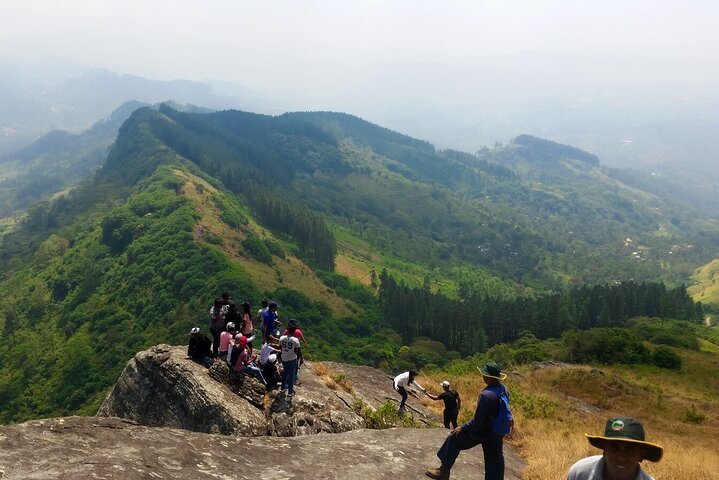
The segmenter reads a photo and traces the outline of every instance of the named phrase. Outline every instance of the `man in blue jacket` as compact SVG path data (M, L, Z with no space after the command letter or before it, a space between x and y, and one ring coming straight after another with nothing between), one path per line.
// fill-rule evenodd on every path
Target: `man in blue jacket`
M471 420L452 430L437 453L441 463L440 467L436 469L429 469L425 473L428 477L441 480L446 480L450 478L450 471L461 451L474 447L481 443L484 454L485 472L485 480L502 480L504 476L503 435L494 432L493 421L500 416L500 392L508 395L501 381L507 377L496 363L488 363L483 367L478 369L482 374L486 387L479 395L475 415Z

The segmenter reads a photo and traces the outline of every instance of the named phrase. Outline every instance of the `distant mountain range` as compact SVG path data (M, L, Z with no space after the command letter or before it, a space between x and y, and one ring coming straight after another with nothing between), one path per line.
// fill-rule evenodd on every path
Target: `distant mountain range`
M107 119L108 114L127 102L134 101L149 104L171 100L181 104L201 105L210 109L231 108L255 109L256 105L252 101L218 94L207 84L183 80L159 81L126 74L119 74L105 70L90 70L81 75L55 83L16 72L12 67L0 65L0 122L0 158L12 153L54 130L64 130L77 135L100 121Z

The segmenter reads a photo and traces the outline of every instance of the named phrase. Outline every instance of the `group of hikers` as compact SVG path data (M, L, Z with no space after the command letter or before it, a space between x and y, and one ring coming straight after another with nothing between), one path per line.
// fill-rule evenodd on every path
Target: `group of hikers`
M250 302L244 302L239 306L231 299L227 292L216 298L209 312L209 328L211 339L202 333L200 327L194 327L190 330L187 356L209 368L215 360L226 362L232 375L248 375L255 378L264 385L267 390L274 389L279 381L283 392L290 398L294 395L295 385L299 383L298 376L303 359L300 340L306 346L307 342L295 319L290 319L284 331L278 313L279 304L275 301L262 300L260 309L253 315ZM260 333L262 341L258 357L253 344L257 336L256 325L260 325Z
M232 373L253 376L269 390L274 389L281 378L281 389L290 399L293 395L302 359L301 341L306 346L307 342L295 319L290 319L284 332L278 314L278 302L262 300L262 306L253 317L250 303L244 302L239 309L226 292L214 301L209 313L211 339L202 334L199 327L191 328L187 355L208 367L217 359L227 363ZM451 429L437 453L441 465L424 472L429 478L444 480L450 479L450 470L461 452L481 444L484 456L485 480L503 480L505 468L503 440L514 429L514 421L509 404L509 392L502 382L507 376L496 363L490 362L478 369L486 386L479 394L474 416L459 426L457 420L461 405L460 394L445 380L440 384L444 392L434 396L416 382L417 372L411 369L394 377L393 387L401 396L398 413L404 415L411 385L416 387L431 399L444 402L444 426ZM638 465L645 459L654 462L659 461L664 453L662 447L646 441L644 429L640 421L627 417L614 417L607 420L603 435L586 435L590 444L602 450L603 454L588 457L578 461L569 470L567 480L654 480ZM256 339L255 326L259 324L262 341L259 357L254 351L253 343Z

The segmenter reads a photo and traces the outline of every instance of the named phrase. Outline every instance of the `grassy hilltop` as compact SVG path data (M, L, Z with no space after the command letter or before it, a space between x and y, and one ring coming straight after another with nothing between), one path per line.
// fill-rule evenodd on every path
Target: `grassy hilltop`
M719 470L719 387L719 330L706 329L699 335L699 349L669 347L681 358L682 366L680 370L668 370L646 365L564 364L539 368L526 364L511 365L506 383L511 393L513 409L516 414L518 427L510 442L529 463L523 477L529 480L552 480L564 477L570 465L580 458L601 452L588 444L583 434L601 434L607 417L620 415L637 417L644 423L649 440L664 447L665 455L660 463L643 462L642 466L658 480L681 479L716 479ZM460 418L466 420L472 415L478 393L484 385L474 366L479 365L490 355L500 356L508 350L495 347L486 355L478 355L474 361L459 363L443 371L427 371L418 381L436 393L442 390L439 383L446 378L460 393L464 402ZM436 409L441 410L441 402L424 401ZM516 355L522 355L522 347L509 349Z

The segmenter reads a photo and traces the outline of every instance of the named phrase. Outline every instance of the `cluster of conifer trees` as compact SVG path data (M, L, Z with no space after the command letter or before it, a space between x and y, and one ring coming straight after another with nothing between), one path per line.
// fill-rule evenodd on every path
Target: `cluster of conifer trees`
M442 342L448 349L467 354L485 350L489 345L516 340L522 331L531 331L539 338L559 337L566 330L624 326L626 319L640 316L672 318L700 322L704 315L701 303L695 303L688 295L684 286L669 290L661 283L645 283L625 282L615 285L586 286L567 292L550 294L536 298L522 298L503 300L478 296L460 300L433 293L428 288L411 288L399 283L384 270L380 276L379 303L385 317L406 343L419 336L425 336Z
M323 217L305 208L293 205L276 195L256 189L247 196L250 203L268 227L274 231L290 236L298 245L303 255L321 269L332 271L334 267L334 259L336 252L334 237L327 227Z

